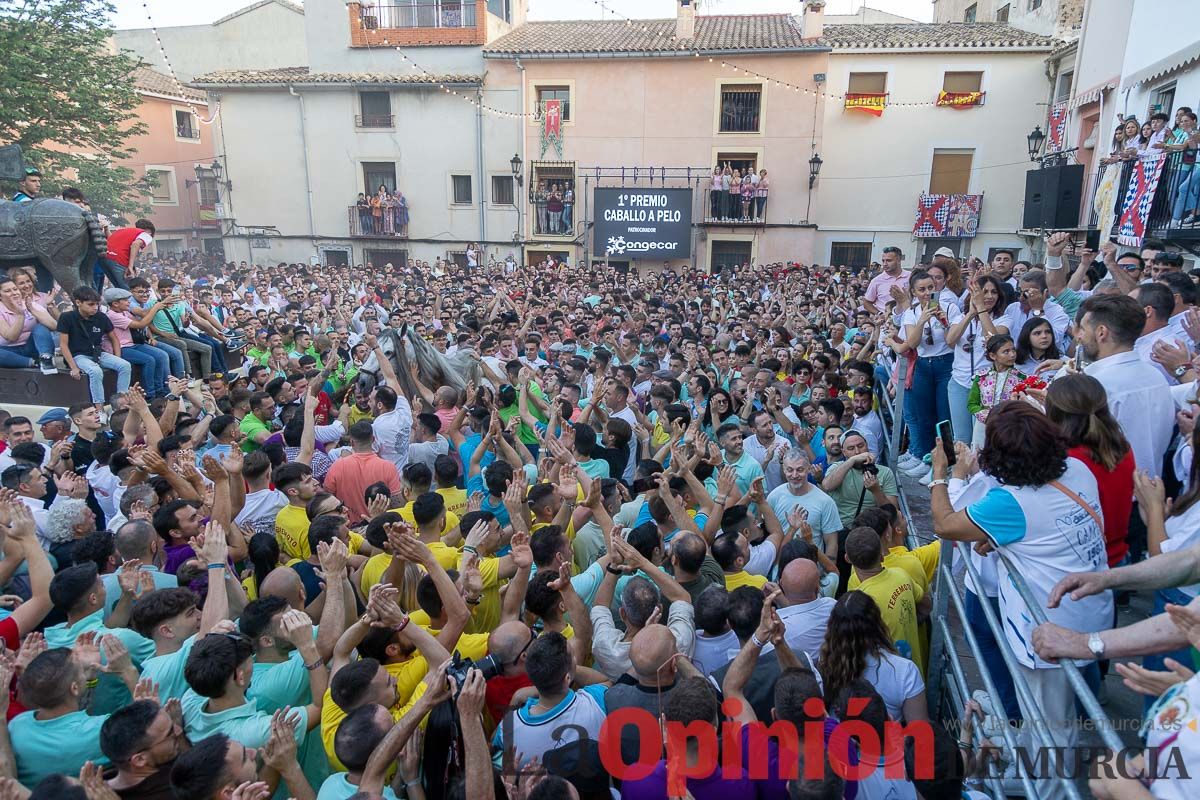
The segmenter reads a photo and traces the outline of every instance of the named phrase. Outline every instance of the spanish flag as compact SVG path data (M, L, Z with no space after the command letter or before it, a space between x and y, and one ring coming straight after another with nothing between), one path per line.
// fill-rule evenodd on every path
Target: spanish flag
M887 104L888 95L884 93L846 93L843 107L848 110L859 110L877 116L881 116Z
M965 92L952 92L940 91L936 105L940 107L964 108L981 105L984 97L985 93L981 91Z

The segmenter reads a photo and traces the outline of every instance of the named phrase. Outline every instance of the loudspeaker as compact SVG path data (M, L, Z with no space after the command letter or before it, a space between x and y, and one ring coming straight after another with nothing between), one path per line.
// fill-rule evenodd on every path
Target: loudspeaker
M1022 225L1023 229L1062 229L1078 227L1084 176L1084 166L1080 164L1069 164L1030 170L1027 174L1023 220Z

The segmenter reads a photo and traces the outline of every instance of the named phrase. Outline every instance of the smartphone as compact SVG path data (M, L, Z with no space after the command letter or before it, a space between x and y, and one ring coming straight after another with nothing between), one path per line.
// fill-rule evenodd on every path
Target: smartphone
M1074 366L1077 372L1082 372L1084 367L1084 354L1082 346L1077 344L1074 356Z
M952 429L952 423L946 419L936 424L936 429L939 440L946 456L948 465L952 466L956 464L956 455L953 438Z

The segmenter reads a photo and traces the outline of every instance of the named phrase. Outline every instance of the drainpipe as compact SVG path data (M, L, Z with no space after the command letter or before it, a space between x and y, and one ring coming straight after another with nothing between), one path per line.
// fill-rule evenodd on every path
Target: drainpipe
M488 241L486 218L486 206L488 189L484 164L483 112L482 110L483 94L482 86L477 89L478 103L476 107L477 141L477 172L479 176L479 196L480 254L479 258L482 262L484 245L482 243Z
M526 106L526 82L525 69L519 57L513 61L520 74L521 83L520 94L520 116L518 117L519 133L518 145L524 167L529 165L526 149L526 137L527 129L524 115ZM523 218L520 211L524 206L526 195L514 198L519 210L518 217L518 236L519 240L517 258L520 266L524 266L524 227ZM517 188L527 192L526 185L523 181Z
M313 204L306 130L306 118L305 105L303 96L295 91L294 86L289 84L288 90L291 95L299 100L300 122L300 128L302 144L305 187L309 226L309 234L315 253L315 225L313 211Z

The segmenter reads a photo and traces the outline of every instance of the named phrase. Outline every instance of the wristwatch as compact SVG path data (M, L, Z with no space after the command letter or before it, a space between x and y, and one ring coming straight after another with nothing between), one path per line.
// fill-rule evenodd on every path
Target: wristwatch
M1044 311L1040 309L1032 309L1030 315L1036 317L1041 317L1044 315Z
M1087 644L1089 649L1096 660L1102 659L1105 651L1105 645L1101 637L1099 632L1093 632L1088 635Z
M165 399L169 402L179 402L180 396L176 394L170 393L165 396Z
M1191 367L1188 365L1181 365L1173 370L1173 375L1178 379L1182 379Z

